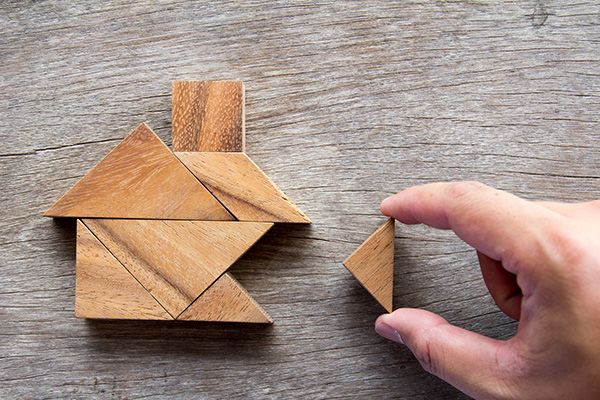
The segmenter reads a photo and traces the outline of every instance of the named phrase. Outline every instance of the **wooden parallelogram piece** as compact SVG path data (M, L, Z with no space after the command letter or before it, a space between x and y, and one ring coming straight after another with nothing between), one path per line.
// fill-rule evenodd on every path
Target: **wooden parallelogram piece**
M174 81L172 88L172 123L173 151L180 151L239 152L245 151L245 109L244 86L242 81Z
M76 272L76 292L75 313L77 317L88 318L125 319L172 320L171 316L165 310L88 229L79 219L77 225Z
M197 152L176 152L175 154L186 166L225 206L239 221L258 221L292 223L310 223L311 221L268 177L245 153Z
M199 321L238 322L272 324L272 319L265 311L238 282L230 273L225 273L218 279L176 319L182 320Z
M104 219L84 219L83 222L90 230L161 305L175 318L184 310L272 227L273 223L250 222L146 220Z
M394 219L390 218L381 226L348 257L343 264L354 276L369 292L388 312L392 312L393 292L394 258L394 246L395 228Z
M54 204L44 215L52 217L104 218L173 219L198 220L234 220L232 216L196 178L190 173L147 125L141 124L118 145Z

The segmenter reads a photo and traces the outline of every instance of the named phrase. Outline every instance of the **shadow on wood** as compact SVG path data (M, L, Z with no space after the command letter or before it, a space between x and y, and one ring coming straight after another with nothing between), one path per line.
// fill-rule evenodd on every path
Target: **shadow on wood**
M53 225L49 229L57 236L58 240L53 240L57 248L60 248L60 252L62 255L66 255L70 257L70 259L75 260L75 255L76 247L75 249L76 233L76 219L68 218L53 218L52 221L40 215L38 217L44 220L45 223ZM71 266L73 274L75 273L75 267L73 263Z
M233 323L224 324L216 322L177 321L94 320L90 319L83 322L89 331L89 335L85 339L88 345L100 353L116 353L120 352L135 353L141 352L169 356L175 355L218 356L233 350L241 357L255 358L261 356L264 352L271 351L269 346L274 339L272 325ZM197 360L202 362L202 357Z

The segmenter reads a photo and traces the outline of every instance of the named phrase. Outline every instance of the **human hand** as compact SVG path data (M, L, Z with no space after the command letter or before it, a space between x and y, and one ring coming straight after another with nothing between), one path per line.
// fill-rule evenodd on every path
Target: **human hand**
M383 201L380 207L383 213L405 224L425 224L438 229L451 229L464 241L477 250L483 278L495 302L504 313L520 322L515 336L505 341L492 339L451 325L440 316L421 309L402 308L378 317L375 327L379 334L389 339L406 345L414 354L424 369L446 381L465 393L477 399L600 399L600 201L572 204L527 201L476 182L457 182L428 184L407 189Z

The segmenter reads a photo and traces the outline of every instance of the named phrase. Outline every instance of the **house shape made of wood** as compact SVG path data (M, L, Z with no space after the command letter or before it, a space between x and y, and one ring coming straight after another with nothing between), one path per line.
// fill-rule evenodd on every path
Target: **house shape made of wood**
M144 123L140 124L50 208L44 216L77 218L75 315L86 318L182 320L271 323L271 318L227 270L276 223L310 223L310 221L244 152L244 88L241 81L176 81L173 85L173 151Z

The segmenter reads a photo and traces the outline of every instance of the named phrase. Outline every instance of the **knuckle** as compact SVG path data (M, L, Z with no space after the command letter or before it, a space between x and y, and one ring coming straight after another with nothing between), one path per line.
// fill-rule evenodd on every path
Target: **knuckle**
M449 202L448 208L451 214L467 215L465 213L470 214L469 211L473 209L477 202L477 199L482 192L490 188L485 185L476 181L464 181L462 182L454 182L449 185L448 190L448 194L452 201Z
M581 263L582 258L586 253L584 244L579 240L579 236L569 227L563 225L553 224L546 229L546 237L548 248L549 246L548 252L558 258L559 264L564 266L575 267Z
M418 337L415 343L415 347L413 352L416 358L424 370L432 374L442 378L444 372L441 367L443 365L442 358L444 354L438 351L439 347L435 345L434 339L437 328L433 327L422 332Z
M507 342L505 346L501 346L496 353L496 360L495 364L497 369L496 373L499 378L499 382L495 386L496 390L494 398L510 400L522 398L522 393L528 386L533 376L534 372L531 364L526 357L522 356L522 351L517 348L514 342Z
M463 198L470 195L475 192L483 190L488 187L480 182L474 181L462 181L460 182L452 182L448 187L448 192L451 197L458 199Z
M417 342L415 349L414 354L416 358L424 370L435 375L434 367L432 363L431 350L431 341L427 336L422 336Z

